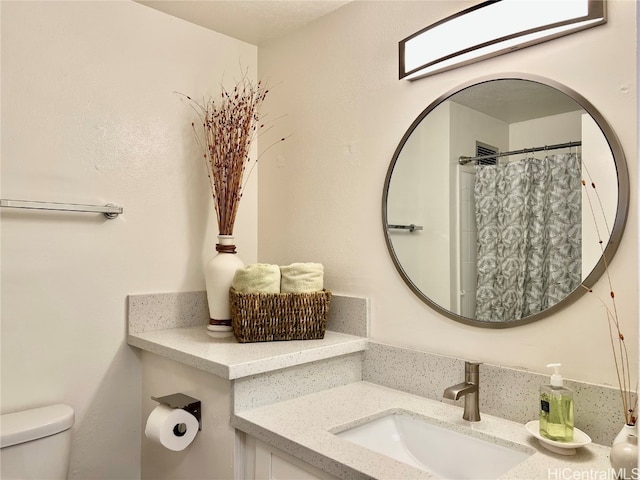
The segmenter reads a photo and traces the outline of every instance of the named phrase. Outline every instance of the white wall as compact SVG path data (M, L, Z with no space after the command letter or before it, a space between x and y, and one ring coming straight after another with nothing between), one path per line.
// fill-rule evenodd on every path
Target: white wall
M449 196L450 199L458 199L450 205L455 212L457 231L455 240L459 253L455 255L457 261L455 282L451 282L451 294L458 296L454 305L458 305L458 310L450 309L456 313L468 317L475 317L476 305L477 271L477 231L474 194L475 164L459 165L459 157L464 156L475 156L477 140L503 151L508 151L508 125L504 122L452 101L450 102L451 122L450 148L452 153L449 159L450 182L456 184L452 189L455 193Z
M139 356L126 343L125 297L130 293L204 291L203 260L213 254L217 230L204 169L190 126L195 115L174 91L201 97L217 94L223 74L226 84L239 75L239 63L257 73L257 48L176 19L133 2L2 2L2 133L1 198L100 204L110 202L124 206L124 214L113 221L97 215L1 209L2 413L61 401L74 407L76 414L70 478L134 479L140 476L141 369ZM257 176L240 206L236 235L239 253L246 262L256 261Z
M234 463L235 429L230 425L231 395L231 385L230 381L147 352L142 352L142 425L146 424L146 420L152 411L159 404L150 398L181 392L201 401L202 429L193 441L186 449L176 452L168 450L142 436L141 478L151 480L168 479L175 480L182 479L189 480L208 479L231 480L234 476Z
M582 233L583 243L582 247L583 271L583 278L589 274L601 256L602 247L599 243L600 238L606 237L615 221L618 199L616 194L618 186L616 174L608 167L611 155L608 143L597 125L589 115L583 114L581 119L581 125L583 176L587 183L582 192L582 220L583 228ZM596 183L597 192L591 186L591 178ZM590 207L590 198L594 208Z
M418 289L423 292L430 292L430 299L448 309L450 305L450 270L449 266L450 228L449 209L443 209L440 200L449 196L449 174L447 160L449 156L449 103L432 111L427 121L422 122L409 137L404 145L393 170L393 180L387 198L388 218L389 224L418 225L424 229L411 232L404 230L390 230L390 237L395 253L405 272Z
M263 157L260 177L259 260L280 263L311 260L324 262L327 287L338 293L367 296L371 301L373 338L379 341L542 372L550 361L562 362L566 377L616 385L605 314L593 295L583 297L573 305L540 322L511 329L493 330L466 326L443 317L420 302L402 282L387 253L381 222L381 200L384 177L395 148L407 128L425 107L452 88L471 79L502 72L520 72L547 77L568 86L590 100L616 131L627 157L631 179L631 207L625 235L611 267L622 328L637 365L638 279L637 212L637 108L634 96L636 89L636 3L622 0L608 1L608 24L596 28L414 82L398 81L398 40L475 2L354 2L287 37L260 47L260 75L276 78L283 83L273 90L270 106L287 113L281 128L293 134L279 155ZM604 282L599 282L596 291L607 294Z
M582 110L543 117L536 119L514 123L509 125L509 150L517 150L531 147L564 143L577 140L582 138L581 123L581 119L583 112ZM551 153L568 153L569 149L556 150ZM541 156L545 153L536 152L533 156ZM576 151L575 147L572 151Z

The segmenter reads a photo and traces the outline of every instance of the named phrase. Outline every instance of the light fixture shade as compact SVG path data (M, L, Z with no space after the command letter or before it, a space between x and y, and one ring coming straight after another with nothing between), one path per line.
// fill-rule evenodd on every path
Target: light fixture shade
M551 1L529 0L488 0L437 22L399 42L400 77L411 80L454 68L553 39L565 35L606 23L606 0L569 0Z

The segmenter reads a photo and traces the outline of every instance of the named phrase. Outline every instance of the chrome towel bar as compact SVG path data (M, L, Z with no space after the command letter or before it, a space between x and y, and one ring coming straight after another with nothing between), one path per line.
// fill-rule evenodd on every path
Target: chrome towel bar
M409 230L410 233L414 233L412 232L419 230L423 230L423 227L418 225L413 224L407 225L389 224L387 229L392 229Z
M113 219L123 212L123 207L112 204L107 204L103 206L99 205L90 205L48 202L30 201L18 200L0 199L0 207L46 210L97 213L103 213L107 219Z

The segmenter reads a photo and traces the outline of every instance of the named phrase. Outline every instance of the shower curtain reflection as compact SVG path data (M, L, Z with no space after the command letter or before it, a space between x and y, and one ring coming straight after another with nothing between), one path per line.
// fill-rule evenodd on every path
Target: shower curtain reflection
M539 312L560 301L579 286L581 281L581 167L579 154L570 153L547 156L542 160L531 157L494 165L477 165L474 190L476 218L478 232L477 255L478 282L476 296L476 319L489 322L501 322L520 319Z

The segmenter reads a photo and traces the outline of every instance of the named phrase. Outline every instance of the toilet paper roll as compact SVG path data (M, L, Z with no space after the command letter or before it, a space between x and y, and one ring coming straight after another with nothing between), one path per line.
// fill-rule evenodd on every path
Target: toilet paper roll
M161 404L156 407L149 416L146 423L145 432L146 437L152 441L174 451L182 451L193 441L198 431L198 420L190 413L182 409L169 407Z

